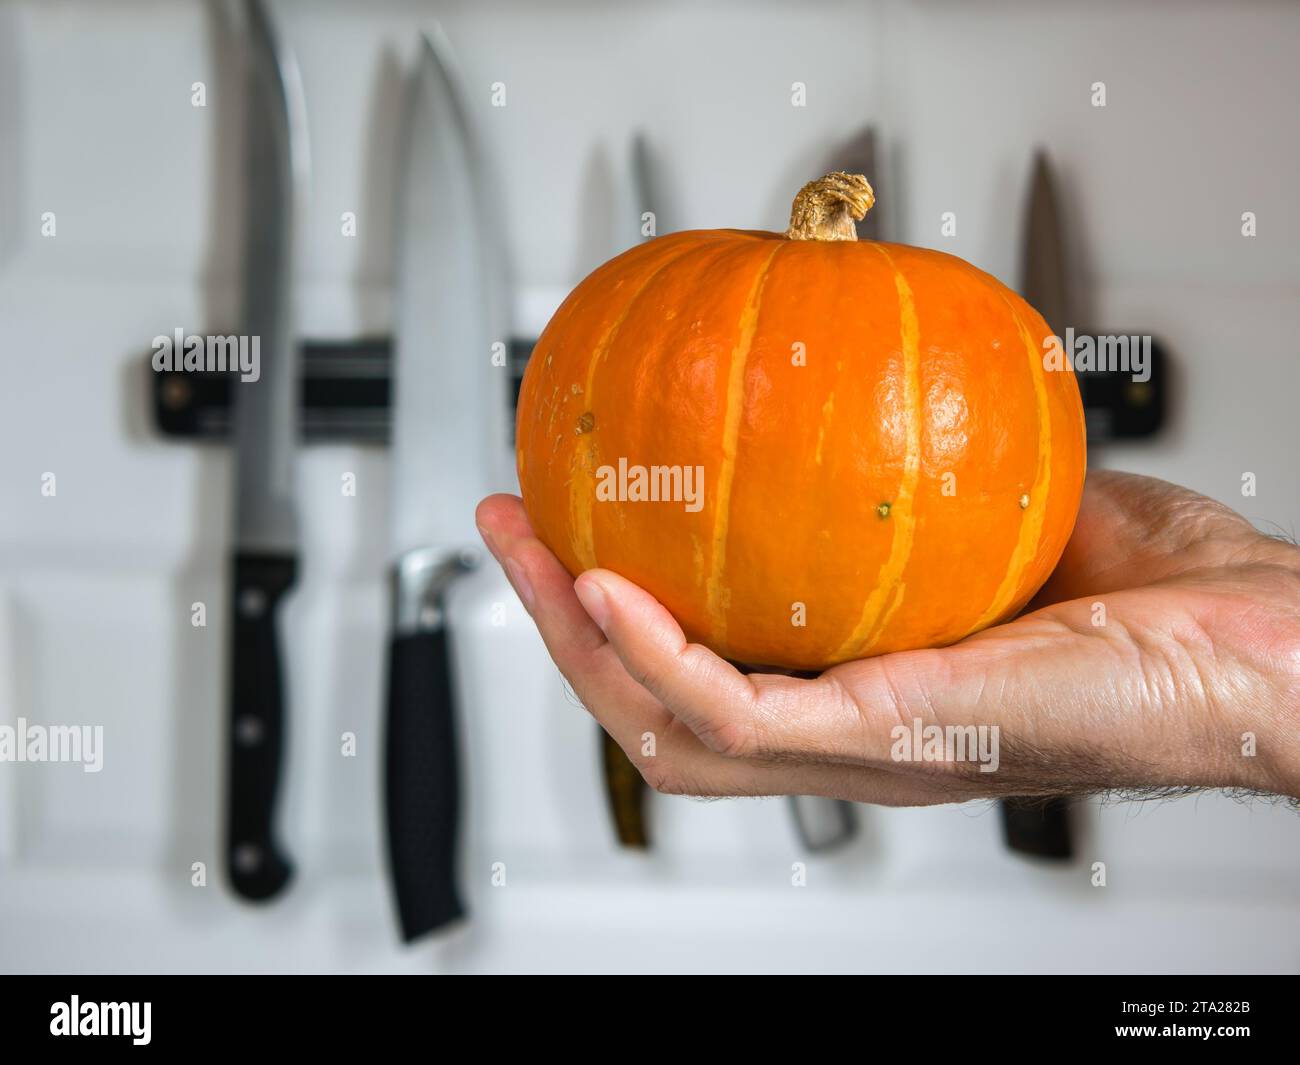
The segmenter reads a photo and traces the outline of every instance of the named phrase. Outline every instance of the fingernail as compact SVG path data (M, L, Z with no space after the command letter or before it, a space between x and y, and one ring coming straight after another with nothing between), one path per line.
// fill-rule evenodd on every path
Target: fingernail
M533 589L521 565L511 557L504 560L504 568L511 583L527 611L531 614L533 610L535 598Z
M481 525L477 525L477 529L485 544L494 557L499 561L500 557L495 543L489 531Z
M579 581L575 586L576 593L582 605L592 619L603 631L606 627L609 615L609 605L608 598L604 590L596 580L592 579Z

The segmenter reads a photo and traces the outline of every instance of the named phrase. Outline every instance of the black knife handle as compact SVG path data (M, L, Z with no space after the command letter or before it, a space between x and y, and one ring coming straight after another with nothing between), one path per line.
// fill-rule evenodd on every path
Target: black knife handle
M618 841L622 847L637 849L649 848L649 841L645 823L645 795L647 788L644 778L619 745L611 736L598 726L602 745L602 760L606 794Z
M388 681L386 755L386 817L389 859L403 939L409 942L464 915L455 880L459 797L456 740L448 638L445 626L432 630L394 636L390 646Z
M231 688L228 745L228 813L226 851L228 878L235 892L249 900L267 900L281 892L292 874L292 865L275 835L274 816L281 771L285 729L283 664L276 624L278 604L296 579L296 559L289 555L239 552L235 557L233 567Z
M1069 800L1065 798L1008 798L1000 803L1005 840L1008 848L1014 852L1055 861L1069 861L1073 856L1073 844L1069 818Z

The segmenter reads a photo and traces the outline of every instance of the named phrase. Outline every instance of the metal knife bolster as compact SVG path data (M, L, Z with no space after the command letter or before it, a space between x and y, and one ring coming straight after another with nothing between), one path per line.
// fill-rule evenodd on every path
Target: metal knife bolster
M790 795L789 804L795 820L796 828L801 843L811 853L831 851L850 842L857 834L857 825L852 806L849 802L812 796Z
M471 550L449 552L435 548L416 548L400 556L393 570L393 609L392 626L395 637L441 630L445 622L445 592L457 578L477 568L481 561L480 555Z

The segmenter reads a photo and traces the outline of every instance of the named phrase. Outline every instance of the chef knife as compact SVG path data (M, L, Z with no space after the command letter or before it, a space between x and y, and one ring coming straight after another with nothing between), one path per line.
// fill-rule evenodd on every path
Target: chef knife
M1067 327L1076 326L1075 307L1070 296L1059 204L1052 170L1045 153L1039 150L1034 158L1022 261L1021 294L1039 312L1056 335L1063 336ZM1069 860L1073 854L1068 798L1012 798L1001 801L1001 810L1005 841L1011 851L1057 861Z
M464 915L456 878L459 796L452 659L446 606L449 585L478 563L474 510L480 498L501 486L506 445L506 366L493 364L493 343L504 341L497 241L488 212L490 201L446 40L436 31L423 35L404 113L397 208L396 320L392 399L392 546L395 553L393 619L388 671L385 805L389 862L402 934L408 942Z
M250 50L247 74L246 169L248 182L243 277L243 332L260 345L260 377L235 386L233 429L236 486L228 772L227 869L232 889L245 898L263 900L279 894L292 874L292 865L276 834L274 822L285 733L285 699L278 610L296 578L298 533L293 487L298 432L296 342L293 303L295 240L309 173L305 102L296 61L273 27L261 1L246 0Z

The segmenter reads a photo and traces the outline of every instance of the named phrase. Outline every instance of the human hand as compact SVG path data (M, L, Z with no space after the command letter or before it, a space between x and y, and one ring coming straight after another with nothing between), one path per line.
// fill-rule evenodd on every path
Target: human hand
M990 797L1220 786L1300 797L1300 548L1262 535L1231 509L1178 486L1136 475L1090 472L1074 533L1056 570L1024 614L946 648L902 652L839 665L812 679L742 672L700 645L688 643L676 621L651 595L608 570L590 570L575 581L534 534L518 498L491 496L478 506L479 529L535 621L549 651L580 699L658 791L696 795L814 795L890 805L921 805ZM997 727L997 769L983 772L975 761L899 759L897 738L930 728ZM643 755L645 733L654 734L654 754Z

